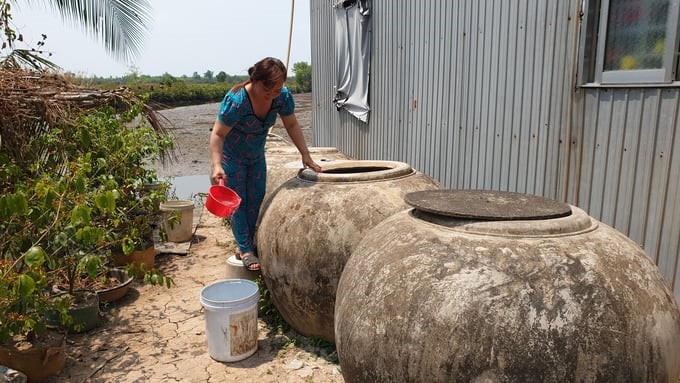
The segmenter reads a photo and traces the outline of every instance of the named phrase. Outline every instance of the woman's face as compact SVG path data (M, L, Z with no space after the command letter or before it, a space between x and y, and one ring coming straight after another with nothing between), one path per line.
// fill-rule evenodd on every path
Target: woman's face
M282 90L284 83L284 79L279 79L281 80L276 81L273 86L267 87L261 82L258 84L260 88L260 92L263 98L268 100L272 100L277 97L278 97Z

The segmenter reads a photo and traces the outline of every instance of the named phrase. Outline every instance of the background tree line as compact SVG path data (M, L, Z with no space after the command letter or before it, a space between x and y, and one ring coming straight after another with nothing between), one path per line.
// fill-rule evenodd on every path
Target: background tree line
M114 89L122 86L130 88L135 94L143 98L157 108L213 102L219 102L233 85L248 78L243 75L228 75L222 70L215 75L213 71L208 70L202 74L195 72L190 76L185 75L177 77L167 73L157 76L153 76L141 74L133 67L129 73L121 77L99 77L95 76L84 78L73 77L73 80L84 85L93 86L104 89ZM311 92L311 66L305 62L298 62L293 64L293 76L289 76L286 85L291 92L296 93Z

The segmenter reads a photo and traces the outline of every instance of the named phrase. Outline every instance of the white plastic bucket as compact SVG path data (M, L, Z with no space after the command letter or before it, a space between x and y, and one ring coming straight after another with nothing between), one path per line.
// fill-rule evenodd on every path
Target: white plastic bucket
M202 289L200 297L201 303L205 310L206 330L209 354L213 359L223 362L233 362L242 360L254 354L257 349L258 338L257 305L259 298L259 289L255 282L243 279L226 279L211 283Z
M193 216L194 202L189 200L170 200L160 204L160 209L163 213L163 223L165 232L166 232L168 241L175 242L185 242L191 240L193 233ZM180 213L180 220L170 223L171 217L178 212Z

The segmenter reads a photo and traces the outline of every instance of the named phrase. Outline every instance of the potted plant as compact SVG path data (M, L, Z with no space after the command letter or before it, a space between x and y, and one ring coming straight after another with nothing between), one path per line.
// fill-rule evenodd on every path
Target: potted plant
M100 304L107 304L118 300L122 298L127 294L130 285L134 278L127 273L127 271L119 268L112 268L108 267L105 272L99 274L94 280L92 287L97 293Z
M128 274L143 279L144 282L154 285L165 285L170 288L173 283L172 279L163 275L155 266L155 248L153 236L153 228L145 216L136 216L122 228L126 229L121 231L114 241L111 252L111 260L114 266L122 266Z
M153 227L145 215L137 214L128 215L126 212L118 221L113 232L112 243L112 260L115 266L127 266L130 270L132 275L142 278L146 272L155 268L155 249L153 235Z
M116 195L115 208L103 215L108 223L110 229L107 233L107 242L111 257L111 263L115 266L124 266L127 273L143 279L146 283L171 286L173 280L162 275L155 267L155 236L161 237L165 236L163 228L157 225L158 221L154 216L156 203L164 198L155 192L137 194L129 183L125 189L127 193Z
M40 245L46 254L44 267L50 271L47 277L54 278L58 272L73 281L82 270L89 269L83 264L89 254L98 254L109 249L114 244L129 254L129 249L149 248L152 241L152 226L144 217L152 203L150 196L142 197L135 195L136 185L156 179L155 173L145 168L146 161L152 161L172 146L172 138L146 126L133 127L127 125L139 112L141 105L132 105L125 112L108 107L76 115L64 125L54 124L47 129L39 123L35 123L35 132L20 150L0 153L0 257L13 262L33 245ZM148 280L167 283L156 270ZM67 302L65 298L54 302Z
M0 197L0 257L4 262L2 281L9 292L8 310L12 314L7 314L9 322L24 315L30 315L23 323L32 327L26 329L29 338L34 334L39 334L47 321L45 316L52 312L57 313L67 321L72 320L68 312L70 301L65 297L50 298L50 273L59 263L54 256L61 243L68 235L63 227L73 228L73 223L80 219L74 204L82 203L86 198L82 175L74 171L67 165L62 167L60 175L45 171L38 176L26 177L27 170L19 168L11 159L5 157L0 160L0 185L7 185L12 178L12 188L8 187Z
M54 309L47 312L47 319L49 324L63 326L71 332L79 333L88 331L98 326L101 322L99 314L99 301L97 292L93 289L86 286L77 286L76 283L88 267L92 269L88 274L90 278L96 278L104 264L96 257L79 257L72 254L68 254L60 259L60 263L55 274L57 277L52 279L52 289L53 295L52 299L56 302L61 302L63 310ZM66 288L64 291L61 282L65 282ZM55 302L56 307L60 305Z
M144 277L146 282L168 284L170 279L163 279L154 266L155 253L154 242L154 231L157 225L159 204L165 200L169 184L159 180L154 169L149 168L148 164L160 159L173 145L173 138L142 124L131 129L127 125L139 114L140 106L136 105L124 113L117 113L111 108L104 108L82 120L89 132L88 150L91 155L90 165L96 185L112 193L113 201L107 202L112 209L103 210L97 218L103 222L100 227L107 227L106 238L114 265L126 265L133 275ZM163 229L157 231L163 237Z
M51 304L46 287L48 282L44 267L46 255L41 247L33 246L14 261L4 259L0 260L0 364L24 373L30 381L42 381L59 372L65 364L65 335L48 329L46 319L47 310L55 309ZM63 308L63 304L57 302L56 309Z
M66 152L69 156L56 158L51 161L43 161L43 166L55 170L42 172L37 176L17 180L14 186L14 192L3 196L4 214L7 218L3 225L6 234L2 239L4 257L9 257L33 241L46 249L46 266L49 270L50 285L65 282L66 290L53 297L52 303L60 309L46 312L51 323L59 323L74 331L86 331L100 323L96 291L75 290L75 282L84 272L96 277L106 263L90 255L101 251L108 244L107 240L116 229L116 222L130 227L122 241L123 247L139 238L150 238L151 231L147 222L137 213L143 200L131 197L132 205L120 198L119 185L115 180L104 181L98 174L105 162L93 159L91 152L80 154L75 150ZM43 151L56 143L59 132L56 130L44 135L40 141L44 142ZM13 170L12 164L9 160L6 164L8 170Z
M76 283L85 272L94 277L105 267L102 258L90 255L105 244L105 229L98 226L99 222L91 218L96 215L105 213L110 210L108 204L102 204L101 191L88 186L86 179L87 173L77 161L64 168L61 176L52 180L55 188L53 192L59 197L61 207L51 211L54 223L43 232L44 245L46 249L48 272L54 302L61 302L63 310L52 310L47 312L48 323L65 326L70 332L81 332L90 330L100 324L98 295L93 289L76 288Z
M132 105L122 112L111 107L104 107L79 117L77 121L78 129L56 132L60 137L49 138L55 131L46 134L45 142L64 142L58 149L68 154L69 161L54 161L52 165L64 174L70 174L74 185L81 185L80 190L86 190L86 196L78 204L72 203L73 209L71 228L64 226L64 234L56 239L62 243L60 252L76 259L66 263L66 258L58 257L64 267L74 270L70 265L78 265L82 257L88 254L109 252L118 264L128 265L132 275L142 276L151 273L154 278L146 278L151 282L157 280L160 273L154 269L155 250L153 244L154 229L157 219L152 218L168 187L164 182L158 189L147 192L141 190L143 185L160 183L154 169L147 168L147 164L161 158L172 146L172 137L153 129L143 122L133 126L132 121L139 115L142 105Z
M119 268L110 267L106 264L108 257L104 254L88 254L80 259L79 263L75 269L77 271L70 276L66 270L60 269L55 272L61 275L54 277L55 283L52 288L52 291L58 293L72 292L80 290L93 291L96 293L99 303L102 304L113 302L122 298L127 294L130 285L134 278L127 273L127 271Z
M168 182L158 180L155 170L149 169L146 175L137 186L137 197L144 199L143 205L148 219L152 226L157 227L161 221L161 205L168 200L168 194L171 184Z

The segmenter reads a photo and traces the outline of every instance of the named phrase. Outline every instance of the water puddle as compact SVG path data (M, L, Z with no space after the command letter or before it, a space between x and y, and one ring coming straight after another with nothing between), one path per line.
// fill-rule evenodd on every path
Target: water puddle
M198 193L207 194L211 185L208 174L202 175L180 176L167 179L172 185L169 191L168 196L173 199L188 200L193 200L198 197Z

